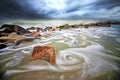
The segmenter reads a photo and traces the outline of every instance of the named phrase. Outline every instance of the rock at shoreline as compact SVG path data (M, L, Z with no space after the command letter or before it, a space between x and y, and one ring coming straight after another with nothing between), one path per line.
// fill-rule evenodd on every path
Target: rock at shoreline
M42 35L39 34L39 32L32 32L30 35L33 37L38 38Z
M17 33L13 32L11 33L6 37L0 37L0 42L9 44L10 43L16 43L26 38L25 37L24 35L18 35Z
M17 25L15 25L3 24L0 29L0 42L8 44L10 43L14 43L18 44L23 41L33 40L33 39L41 37L39 36L41 35L37 32L31 33L27 30ZM25 35L27 34L31 35L29 37Z
M23 34L31 33L29 31L17 25L3 24L0 28L0 36L8 36L10 33L14 32L20 35L25 35Z

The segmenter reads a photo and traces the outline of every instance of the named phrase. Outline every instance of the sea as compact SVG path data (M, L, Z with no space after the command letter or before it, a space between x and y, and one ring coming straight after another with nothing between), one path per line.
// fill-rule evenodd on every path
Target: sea
M113 25L110 27L100 27L80 28L68 29L64 29L60 31L46 32L42 32L42 34L44 33L48 33L52 35L46 38L42 37L31 42L22 43L16 47L19 47L14 49L13 48L12 46L8 47L0 52L0 80L120 80L120 25ZM55 54L56 60L55 64L51 64L46 60L42 59L30 60L30 59L34 46L39 46L49 45L53 46L55 49Z

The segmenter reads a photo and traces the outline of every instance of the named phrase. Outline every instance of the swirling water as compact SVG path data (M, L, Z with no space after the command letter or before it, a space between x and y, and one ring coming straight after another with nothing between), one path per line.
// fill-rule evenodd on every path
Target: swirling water
M1 79L6 80L118 80L120 79L119 74L120 76L120 26L113 25L112 27L89 28L88 29L80 28L69 30L64 30L52 32L47 32L51 34L51 36L47 38L42 37L39 39L34 40L34 43L30 45L16 49L7 48L6 50L1 52L0 55L0 63ZM33 61L30 60L31 53L34 46L36 46L37 45L51 45L55 47L56 53L56 63L53 65L48 62L47 61L38 59Z

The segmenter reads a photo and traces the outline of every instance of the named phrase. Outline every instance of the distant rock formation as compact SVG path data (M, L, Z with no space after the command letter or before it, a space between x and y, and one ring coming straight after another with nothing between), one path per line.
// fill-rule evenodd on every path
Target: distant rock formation
M120 25L120 22L118 21L114 22L116 21L112 22L111 23L111 24L116 25Z
M35 32L42 32L44 30L40 27L31 27L26 29L31 32L37 31Z
M108 22L98 22L94 23L82 24L84 23L76 24L72 25L66 24L59 26L60 29L65 29L78 28L80 27L83 28L96 27L110 27L112 23L111 21L106 21ZM116 24L118 24L117 22ZM114 22L114 24L115 24L115 23Z

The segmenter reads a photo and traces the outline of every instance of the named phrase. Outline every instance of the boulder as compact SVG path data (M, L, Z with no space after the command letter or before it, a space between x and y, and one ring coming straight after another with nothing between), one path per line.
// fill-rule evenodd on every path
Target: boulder
M22 26L8 24L3 24L0 29L0 35L4 36L5 33L5 35L9 33L15 32L20 35L25 35L23 34L31 33L29 31L21 27Z
M6 37L0 37L0 42L9 44L10 43L17 43L26 38L25 37L24 35L18 35L17 33L13 32L11 33Z
M55 61L55 51L54 47L46 45L47 46L36 46L33 48L32 55L31 59L33 60L37 59L41 59L47 56L49 56L49 61L50 63L54 63Z

